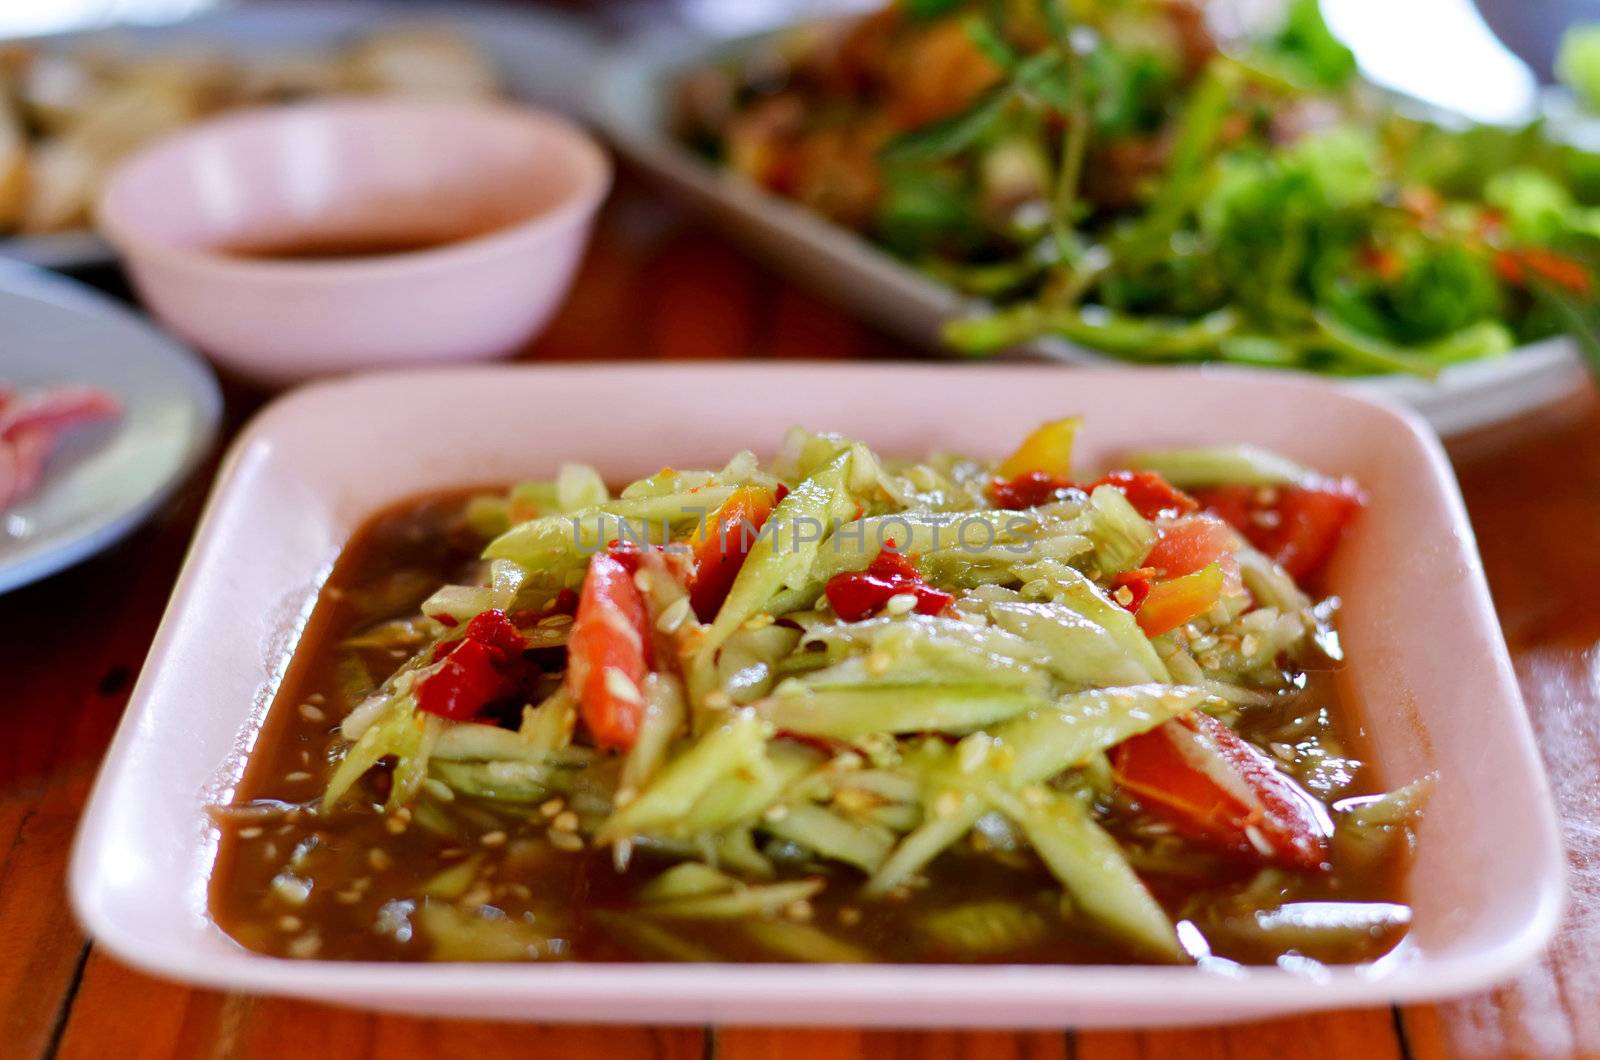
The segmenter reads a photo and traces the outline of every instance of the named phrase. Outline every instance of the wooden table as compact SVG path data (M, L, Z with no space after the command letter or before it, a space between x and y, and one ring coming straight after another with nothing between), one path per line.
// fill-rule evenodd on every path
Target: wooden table
M0 1056L235 1056L532 1057L796 1058L827 1060L860 1057L1082 1058L1164 1056L1429 1058L1459 1055L1600 1055L1600 461L1600 401L1591 393L1553 411L1467 439L1456 449L1457 465L1503 621L1565 820L1574 901L1560 938L1545 961L1501 990L1441 1006L1353 1011L1233 1027L1169 1032L901 1032L493 1025L378 1016L301 1003L186 989L127 970L83 939L67 908L63 879L76 819L160 617L207 488L214 463L133 539L88 564L0 601ZM574 295L555 325L526 354L527 359L900 357L912 352L864 328L773 274L637 185L626 183L609 208ZM230 429L260 403L257 396L229 392Z

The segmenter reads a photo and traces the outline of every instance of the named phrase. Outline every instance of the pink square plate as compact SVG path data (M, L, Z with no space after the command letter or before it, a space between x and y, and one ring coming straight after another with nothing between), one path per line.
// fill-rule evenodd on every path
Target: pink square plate
M375 375L316 385L285 396L257 417L234 446L88 807L69 881L78 916L102 947L150 973L224 989L441 1015L551 1020L813 1024L1073 1026L1211 1023L1294 1011L1436 998L1484 987L1531 961L1550 938L1563 902L1563 860L1551 804L1457 487L1438 443L1413 414L1314 382L1226 370L1064 370L1048 367L637 366L575 368L509 367ZM1270 446L1320 470L1357 475L1373 498L1331 565L1330 587L1346 600L1340 625L1350 661L1344 674L1387 781L1439 774L1411 873L1414 927L1399 949L1375 964L1304 972L1269 966L1225 974L1193 968L1036 966L418 965L285 961L235 946L206 915L206 888L217 840L205 808L229 797L318 591L352 529L382 506L427 490L552 474L561 460L586 459L618 481L671 465L717 464L742 447L771 452L792 423L855 434L886 453L913 455L937 448L996 454L1040 419L1085 413L1084 461L1091 465L1135 446L1240 441Z

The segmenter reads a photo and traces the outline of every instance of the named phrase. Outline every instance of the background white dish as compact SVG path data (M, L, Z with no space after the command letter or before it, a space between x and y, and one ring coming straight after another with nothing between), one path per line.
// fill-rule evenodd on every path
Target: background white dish
M265 409L234 445L86 811L69 877L75 910L99 947L144 971L218 988L455 1017L624 1022L1020 1026L1208 1024L1306 1010L1435 998L1475 990L1510 975L1543 949L1561 913L1564 863L1550 799L1459 495L1439 443L1415 417L1308 380L1228 369L1060 371L1048 366L763 365L759 364L459 368L356 377L301 388ZM321 586L351 532L378 509L425 491L551 475L562 460L589 460L612 482L673 466L713 466L745 446L771 454L790 423L843 431L899 456L942 448L983 454L1005 452L1025 426L1075 411L1087 414L1078 458L1088 469L1136 446L1246 442L1269 446L1321 470L1356 475L1373 498L1329 566L1329 588L1344 599L1340 628L1350 661L1339 679L1369 734L1379 776L1392 784L1437 772L1410 879L1414 927L1399 949L1372 965L1302 971L1260 966L1223 973L1178 967L636 964L416 965L274 959L242 950L207 917L206 892L218 835L206 807L229 799ZM761 401L728 402L727 394L761 394Z
M676 142L670 134L671 82L678 71L739 48L741 44L656 31L637 35L613 51L593 83L593 116L620 152L653 174L760 255L861 317L934 351L950 355L938 338L941 322L961 312L967 300L852 233L731 173L720 171ZM1586 385L1587 374L1574 340L1562 336L1521 348L1506 358L1454 366L1433 380L1411 377L1374 377L1341 383L1359 391L1399 400L1416 408L1441 435L1456 435L1542 407ZM1053 337L1031 343L1018 352L1072 364L1127 363Z
M360 35L384 26L435 25L459 31L494 62L512 99L537 103L570 114L581 114L587 105L587 87L599 53L598 37L571 18L527 5L516 7L479 3L398 3L375 0L278 0L225 8L177 23L54 35L35 39L41 47L66 51L88 45L117 47L137 55L195 52L246 55L332 50ZM72 268L109 263L116 258L108 244L92 231L70 231L0 238L0 256L50 268Z
M111 545L143 521L184 478L209 448L221 413L221 397L211 371L194 354L115 301L74 281L14 263L0 263L0 382L23 389L77 383L103 388L116 396L125 407L118 420L76 428L53 455L42 483L33 495L0 513L0 593L45 576Z

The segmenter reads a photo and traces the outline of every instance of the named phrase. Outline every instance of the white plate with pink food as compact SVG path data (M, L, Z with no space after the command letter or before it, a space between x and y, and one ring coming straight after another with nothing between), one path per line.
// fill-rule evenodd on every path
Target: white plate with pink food
M0 341L0 594L53 573L116 543L157 509L209 449L221 411L221 397L211 371L195 355L112 300L73 281L18 265L0 266L0 319L6 322Z

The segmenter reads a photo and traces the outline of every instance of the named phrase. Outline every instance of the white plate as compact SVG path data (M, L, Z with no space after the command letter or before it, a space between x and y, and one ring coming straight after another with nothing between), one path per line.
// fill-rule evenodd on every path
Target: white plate
M652 32L613 50L594 84L593 117L619 149L764 257L855 313L904 338L941 353L949 352L939 340L940 323L962 312L968 300L849 231L736 175L717 169L678 143L670 134L671 81L678 72L742 46ZM1586 385L1586 374L1575 342L1560 336L1524 347L1507 357L1452 367L1432 381L1414 377L1374 377L1342 383L1356 390L1402 401L1417 409L1445 437L1508 419L1552 402ZM1052 337L1026 345L1020 353L1073 364L1125 363L1087 348Z
M372 0L277 0L219 10L174 24L54 35L36 39L41 47L66 51L87 45L117 47L136 55L196 52L249 55L330 50L376 28L409 24L437 25L460 32L494 61L512 98L540 104L570 114L583 113L599 47L596 36L569 17L527 6L514 7L480 3L401 3ZM93 231L77 230L0 239L0 255L47 268L74 268L115 261L111 248Z
M92 385L111 392L124 404L120 418L74 430L52 456L43 480L34 495L0 513L0 593L51 574L114 543L143 521L193 468L214 438L222 401L212 373L195 355L108 297L71 280L17 264L0 264L0 382L25 389L64 384Z
M221 989L457 1017L624 1022L1035 1026L1215 1023L1303 1010L1431 999L1483 988L1527 965L1550 938L1562 906L1564 859L1544 778L1457 488L1438 442L1414 416L1310 380L1225 369L1059 371L1048 366L765 365L759 364L461 368L365 376L304 387L278 400L246 429L230 454L84 817L69 878L76 912L102 949L149 972ZM1349 661L1340 678L1371 739L1377 773L1391 784L1437 772L1410 879L1414 927L1399 948L1374 964L1323 969L1037 966L539 964L507 965L291 961L245 951L208 919L205 895L219 836L206 808L229 799L321 586L351 532L378 509L428 490L551 475L562 460L591 460L609 481L626 481L662 466L713 466L745 446L772 453L790 423L842 431L907 457L940 448L984 454L1005 452L1025 426L1075 411L1086 413L1079 459L1095 467L1136 446L1237 441L1266 445L1326 472L1355 474L1373 498L1329 565L1329 588L1344 599L1339 626Z

